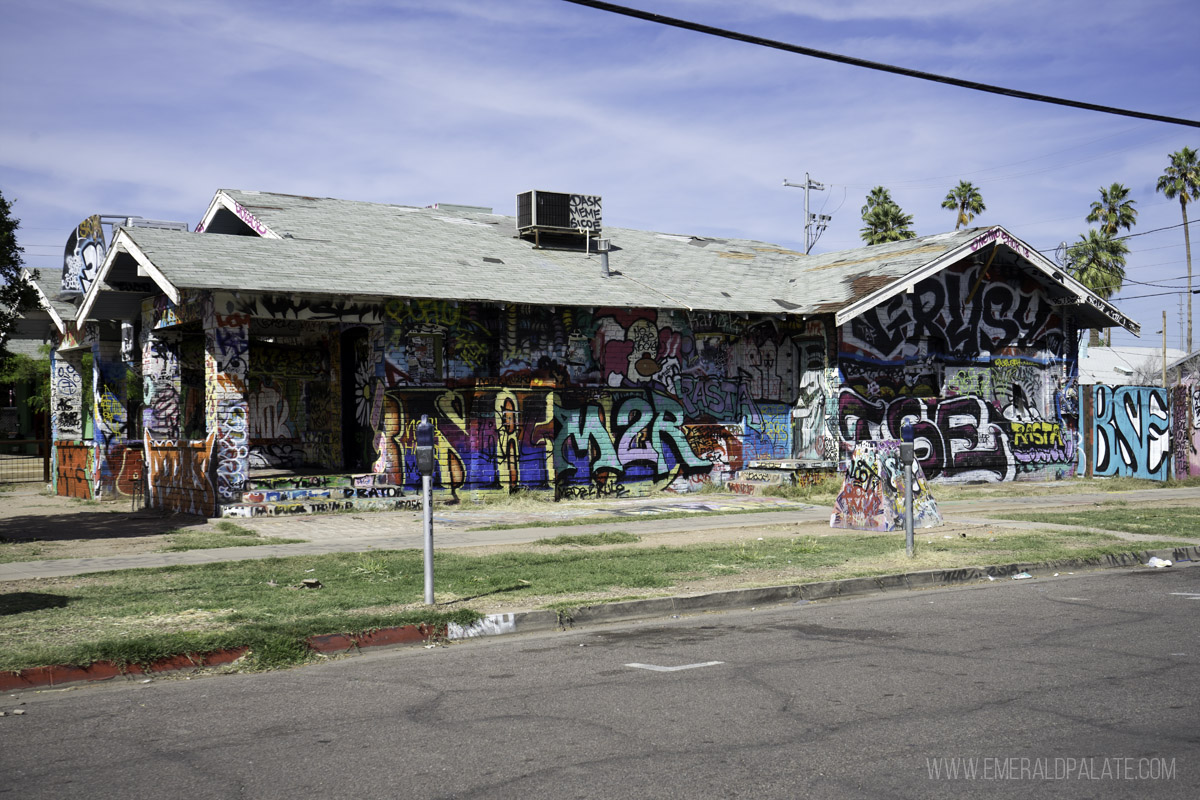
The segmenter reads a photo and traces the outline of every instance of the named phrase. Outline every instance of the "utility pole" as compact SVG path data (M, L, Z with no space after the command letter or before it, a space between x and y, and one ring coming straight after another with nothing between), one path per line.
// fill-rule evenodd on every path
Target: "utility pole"
M809 195L811 190L824 191L826 186L812 180L806 171L804 184L791 183L785 178L783 182L784 187L803 188L805 192L804 214L805 218L805 255L810 252L831 219L830 215L814 215L810 213Z

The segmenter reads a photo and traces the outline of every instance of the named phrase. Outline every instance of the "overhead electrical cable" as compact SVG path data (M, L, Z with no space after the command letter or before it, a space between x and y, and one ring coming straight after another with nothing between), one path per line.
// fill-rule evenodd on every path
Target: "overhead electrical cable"
M955 78L839 54L728 30L597 0L564 0L570 3L695 32L826 60L994 94L1116 115L1200 128L1200 121L1190 120L1078 101Z

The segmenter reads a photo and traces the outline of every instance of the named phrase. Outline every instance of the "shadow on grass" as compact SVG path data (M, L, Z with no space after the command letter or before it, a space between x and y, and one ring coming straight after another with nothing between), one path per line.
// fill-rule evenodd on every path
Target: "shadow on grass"
M70 601L68 597L62 595L32 592L16 592L0 595L0 616L5 616L53 608L59 608L67 606Z

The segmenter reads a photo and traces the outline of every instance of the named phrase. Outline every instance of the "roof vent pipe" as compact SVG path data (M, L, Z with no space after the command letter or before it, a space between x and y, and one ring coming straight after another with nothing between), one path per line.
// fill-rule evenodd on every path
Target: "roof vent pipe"
M596 240L597 250L601 257L601 270L604 277L610 277L609 262L610 240L606 238L601 238Z

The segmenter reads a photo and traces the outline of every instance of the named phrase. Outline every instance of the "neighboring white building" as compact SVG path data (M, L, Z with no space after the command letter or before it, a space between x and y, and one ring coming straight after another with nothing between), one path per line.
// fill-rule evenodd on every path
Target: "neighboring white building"
M1109 347L1088 345L1085 336L1079 351L1079 384L1128 385L1162 385L1163 348L1122 346ZM1168 366L1187 355L1183 350L1168 348L1165 353Z

